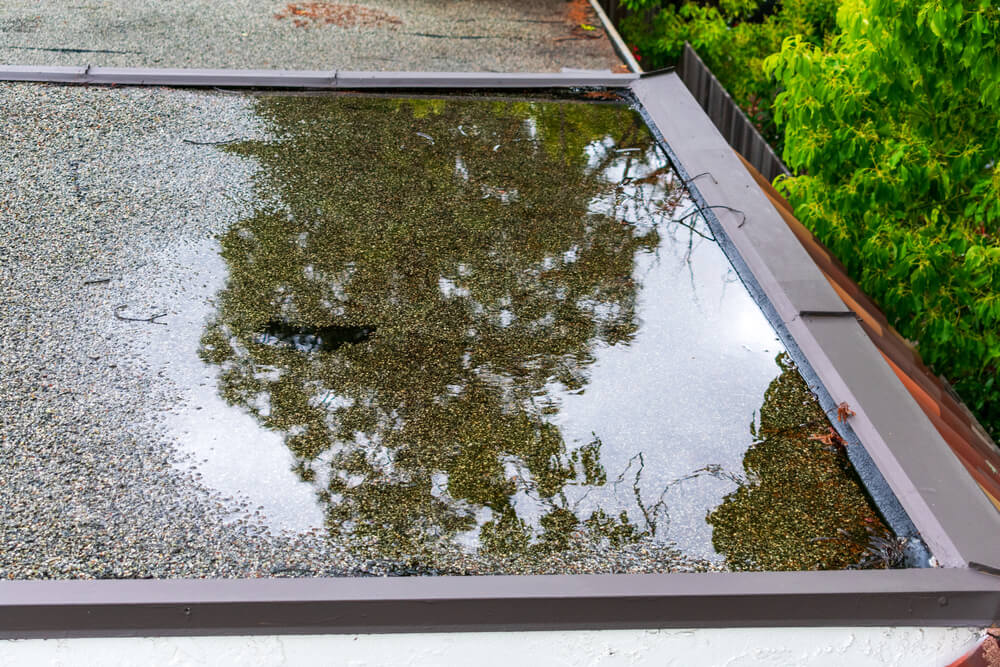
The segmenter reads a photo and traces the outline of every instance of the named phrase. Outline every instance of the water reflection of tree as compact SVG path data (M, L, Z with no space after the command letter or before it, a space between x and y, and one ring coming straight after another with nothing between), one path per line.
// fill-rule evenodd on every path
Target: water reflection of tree
M571 451L545 415L553 409L545 387L554 381L571 391L584 391L595 344L627 344L636 333L634 257L658 246L656 227L626 224L590 209L595 196L616 191L605 175L628 160L628 180L647 177L658 165L648 133L635 114L623 108L588 105L296 98L264 98L257 109L278 140L231 147L261 164L260 191L268 202L222 237L223 255L231 272L216 315L202 338L202 358L222 367L221 392L230 403L248 408L266 426L286 433L286 444L300 460L300 476L320 486L330 533L379 557L425 557L475 529L483 552L502 558L562 549L582 534L617 545L641 539L644 531L616 510L577 517L565 494L567 486L605 484L598 440ZM266 344L259 334L279 321L315 332L325 327L361 327L372 336L327 352L307 352L290 345ZM543 507L535 529L515 504ZM617 153L623 145L640 151Z
M728 568L739 570L798 570L880 566L879 559L872 559L872 544L895 542L866 496L836 438L830 436L828 419L792 363L783 355L777 359L782 372L768 387L754 432L757 441L743 457L747 481L736 480L740 487L709 515L715 549L726 556Z

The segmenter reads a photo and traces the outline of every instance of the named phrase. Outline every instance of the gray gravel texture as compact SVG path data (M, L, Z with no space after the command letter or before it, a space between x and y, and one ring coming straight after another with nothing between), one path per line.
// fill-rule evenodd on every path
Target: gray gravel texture
M144 283L157 268L147 260L158 250L209 236L238 212L227 197L247 177L249 167L206 147L185 144L180 139L247 125L243 100L153 89L120 90L5 84L0 87L0 318L0 578L262 576L306 558L334 565L340 561L318 540L304 534L293 547L269 538L249 507L213 495L199 485L195 471L186 471L156 427L158 411L169 405L170 391L154 369L145 367L136 349L157 325L115 319L114 307L126 303L128 317L155 305L144 300Z
M579 30L579 6L565 0L377 0L361 3L366 7L387 12L401 23L343 28L329 24L295 25L294 18L275 18L286 9L287 0L81 0L78 4L60 0L5 0L0 5L0 63L24 65L274 69L334 69L388 71L558 71L563 68L607 70L622 66L602 30ZM589 13L591 24L600 26L595 16Z
M198 319L190 296L212 294L211 285L224 277L184 260L214 244L216 236L248 210L255 163L209 146L185 143L233 137L264 138L247 97L157 88L101 88L9 83L0 85L0 341L0 578L140 578L485 573L482 564L468 563L462 554L442 554L433 573L373 559L358 549L326 541L321 528L291 531L270 527L264 514L241 497L224 496L202 481L198 460L183 453L168 425L183 407L187 390L157 351L169 347L171 335ZM501 570L529 572L630 572L703 567L679 561L667 546L640 545L612 556L585 548L538 563L508 563ZM119 315L153 321L127 321L115 317Z

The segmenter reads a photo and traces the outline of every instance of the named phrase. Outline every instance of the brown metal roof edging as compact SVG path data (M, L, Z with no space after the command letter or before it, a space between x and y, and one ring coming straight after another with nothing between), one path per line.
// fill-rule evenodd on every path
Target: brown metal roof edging
M814 387L828 415L843 401L856 413L847 425L834 422L849 438L856 435L878 470L866 472L885 481L939 564L946 567L965 567L971 560L996 567L1000 561L1000 516L881 355L788 226L676 74L672 73L638 80L630 86L655 132L660 133L681 177L685 179L745 284L754 292L763 292L780 335L800 352L819 381ZM708 174L692 182L687 174Z
M600 71L577 71L542 73L417 72L388 72L269 70L120 68L110 67L60 67L1 65L0 81L14 81L112 85L151 85L197 87L303 88L314 89L405 88L442 88L457 89L480 88L503 89L581 87L624 88L637 78L636 74L616 74Z
M950 514L971 482L946 464L939 482L959 488L925 489L926 471L916 470L918 482L909 481L910 468L889 456L887 478L914 487L917 516L937 540L929 542L940 560L955 567L900 570L459 577L65 581L0 581L0 637L116 636L536 630L555 629L931 625L986 626L1000 620L1000 576L965 566L967 560L995 565L997 533L989 523L976 524L983 548L967 550L969 526ZM776 230L759 205L760 189L722 157L738 160L675 74L655 75L637 82L635 75L527 75L364 73L333 73L338 87L401 88L518 88L533 80L540 87L620 86L628 80L655 132L670 140L671 157L683 178L706 159L720 161L713 172L726 190L712 190L701 177L692 192L703 206L729 200L746 213L746 232L753 230L754 242L774 240L775 248L764 248L782 268L785 257L772 255L785 241ZM245 72L196 71L165 78L130 76L141 71L88 68L23 68L0 66L0 80L30 80L44 69L51 81L71 83L130 83L136 85L310 87L329 73L263 73L279 83L268 83ZM808 310L845 309L807 279L795 284L784 270L785 283L760 281L780 314L804 303ZM831 393L852 402L859 415L852 420L859 431L876 416L867 396L855 399L854 377L843 378L828 357L809 360L832 381ZM710 208L707 216L719 230L734 234L729 251L746 246L751 262L731 253L735 266L751 266L774 279L773 266L758 266L765 252L742 237L737 216L714 216ZM795 312L787 329L815 347L817 336ZM941 462L922 450L940 443L921 441L920 458L928 465ZM861 342L834 342L838 356ZM843 317L819 318L825 324L853 321ZM968 516L978 521L978 508L972 503ZM882 422L869 427L881 439ZM756 273L743 277L752 286Z
M646 628L864 626L990 626L1000 615L1000 578L967 569L928 569L763 573L696 573L653 575L594 575L205 580L27 581L0 582L0 638L114 636L490 631Z
M709 204L698 188L695 179L710 176L717 185L717 179L707 171L689 179L685 165L665 139L645 107L640 106L640 111L680 176L689 189L692 198L704 214L716 240L727 255L740 278L778 334L802 375L831 419L838 413L838 406L814 369L767 293L761 286L754 273L714 214L716 208L726 209L739 216L738 230L746 221L746 211L724 204ZM847 443L847 454L864 485L887 522L896 534L907 538L906 559L908 566L923 567L931 565L931 554L913 522L884 476L850 425L835 422L840 434ZM835 299L824 302L825 309L816 307L798 311L797 316L813 318L851 317L853 313L843 302ZM764 189L757 180L759 174L751 165L747 170L759 188ZM779 228L770 230L778 234L777 238L787 244L788 238ZM805 248L786 245L784 249L795 255L796 251ZM791 284L802 290L802 280L791 280ZM661 76L660 72L651 72L640 78ZM771 209L757 207L756 213L769 213ZM745 159L733 150L740 163L746 166ZM808 278L808 266L799 265L806 269Z

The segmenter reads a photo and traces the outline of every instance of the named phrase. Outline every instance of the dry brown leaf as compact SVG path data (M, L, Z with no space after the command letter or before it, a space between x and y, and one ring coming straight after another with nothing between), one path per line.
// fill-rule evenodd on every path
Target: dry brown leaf
M596 16L588 0L572 0L568 4L566 17L566 21L575 26L591 23Z
M833 439L831 435L827 434L816 433L811 435L807 439L821 442L826 445L833 445Z
M837 416L838 422L846 422L848 418L857 415L849 406L847 402L841 402L837 408Z
M819 441L825 445L842 449L846 447L846 443L833 427L828 427L828 432L824 434L822 433L815 433L809 436L809 440Z
M611 91L589 91L583 94L583 97L590 99L614 101L621 99L620 95Z
M570 27L570 36L557 38L553 41L559 42L574 39L600 39L604 32L600 25L600 21L590 4L588 0L570 0L567 5L567 9L564 19Z

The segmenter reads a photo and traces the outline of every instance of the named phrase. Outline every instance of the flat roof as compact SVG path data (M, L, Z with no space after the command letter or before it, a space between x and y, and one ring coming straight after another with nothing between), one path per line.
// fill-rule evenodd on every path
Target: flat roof
M1000 582L987 572L996 553L996 513L906 391L865 337L838 325L856 323L839 301L830 300L788 240L795 238L774 209L759 206L763 194L714 130L688 118L697 106L672 74L639 81L634 87L643 109L666 141L664 145L719 240L724 240L744 284L768 297L771 320L791 350L802 358L800 366L830 416L844 403L846 421L833 424L849 443L860 441L876 469L920 530L939 563L952 566L900 571L767 573L662 574L633 579L622 575L531 577L540 584L521 602L516 578L488 577L392 579L318 579L312 593L304 594L299 581L186 582L172 588L178 598L163 599L156 586L175 582L8 582L3 612L11 636L67 634L219 633L274 631L357 631L356 613L366 613L364 628L377 631L419 630L440 623L439 629L498 629L552 627L696 627L707 625L990 624L1000 611ZM981 533L965 528L970 513ZM405 77L396 77L393 84L405 86ZM370 608L362 599L380 600Z
M643 120L625 105L571 100L258 95L240 98L218 92L25 86L9 90L24 135L9 139L10 171L20 174L71 151L70 189L57 168L37 175L40 192L17 198L7 215L8 251L19 256L28 236L37 261L63 268L79 290L67 303L63 284L21 272L12 281L24 295L9 312L13 330L5 360L20 366L3 376L13 394L39 381L45 392L12 408L19 416L6 431L17 461L32 455L36 470L12 463L2 572L14 578L654 572L724 569L799 569L902 565L903 555L872 558L871 545L916 537L910 525L886 526L844 457L842 444L755 300L745 289ZM14 332L45 326L70 355L86 353L85 365L47 364L38 340ZM77 485L76 474L106 479L110 462L136 451L136 467L114 469L117 487ZM74 260L92 243L95 225L108 251L81 276ZM86 387L88 430L82 435L66 425ZM161 511L165 494L185 508L182 521ZM35 225L31 216L64 209L58 224ZM54 427L43 433L32 426L40 409ZM70 439L73 465L52 446ZM72 127L52 134L53 111ZM117 119L114 135L99 129L110 114ZM47 494L34 494L35 484L48 477ZM151 135L147 115L161 118ZM39 378L28 367L48 366Z

